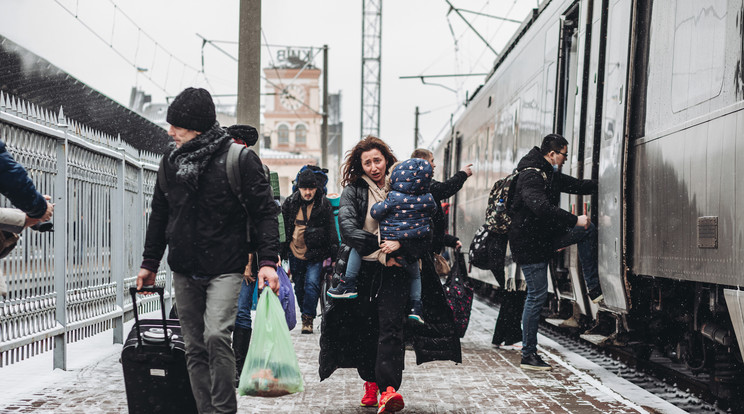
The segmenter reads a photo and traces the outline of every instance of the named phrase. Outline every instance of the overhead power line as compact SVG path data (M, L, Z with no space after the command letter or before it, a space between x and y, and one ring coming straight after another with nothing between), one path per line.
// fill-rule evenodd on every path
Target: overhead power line
M465 17L461 14L460 9L454 7L449 0L445 0L450 7L450 11L454 11L479 38L484 42L488 49L492 51L496 56L499 56L499 53L495 51L488 41L475 29Z
M459 74L437 75L426 75L404 76L400 76L399 79L421 79L422 84L426 85L437 86L447 89L453 92L457 93L458 91L442 84L434 83L425 81L425 78L450 78L459 77L482 76L486 76L488 73L471 73L467 74Z
M79 3L76 3L76 9L72 10L64 5L60 0L54 0L58 5L72 16L84 27L100 40L110 47L112 51L122 58L125 62L132 66L136 71L167 95L171 93L168 90L168 84L172 73L171 66L173 62L180 67L182 75L179 88L183 82L183 76L187 70L193 72L195 77L201 74L207 83L210 83L206 73L187 63L166 49L144 30L128 15L121 10L113 0L108 0L113 8L112 28L110 34L101 34L79 16ZM120 15L132 24L137 30L137 41L134 56L128 56L113 42L117 32L116 19ZM165 71L165 80L154 79L154 69L160 52L167 60ZM154 51L151 62L147 65L140 56L140 49L143 35Z

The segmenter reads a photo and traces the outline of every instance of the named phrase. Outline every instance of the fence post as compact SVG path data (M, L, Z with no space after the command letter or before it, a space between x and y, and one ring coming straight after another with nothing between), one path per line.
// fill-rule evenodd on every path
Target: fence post
M62 333L54 336L53 368L67 370L67 328L66 273L68 227L67 222L67 205L69 196L67 188L67 164L68 134L67 125L62 108L60 109L57 127L64 131L64 136L56 139L56 151L57 169L54 184L53 202L55 203L54 222L56 229L53 236L54 244L54 282L56 297L55 319L57 324L63 328Z
M113 192L111 200L112 204L111 209L112 233L111 244L111 269L116 285L116 306L122 311L121 315L113 319L113 344L122 344L124 340L124 281L125 265L124 238L125 214L124 210L126 171L126 166L125 151L121 144L121 139L119 136L119 145L117 148L121 157L117 164L117 178L116 187Z

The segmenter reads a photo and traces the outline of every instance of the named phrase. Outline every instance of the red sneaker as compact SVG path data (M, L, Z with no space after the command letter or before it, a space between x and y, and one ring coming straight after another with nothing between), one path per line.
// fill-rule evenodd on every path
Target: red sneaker
M397 393L393 387L388 386L386 391L382 393L379 404L378 414L386 412L395 412L399 411L403 409L405 405L401 394Z
M379 390L378 385L374 382L365 382L364 385L365 393L361 401L361 406L366 407L377 407L378 403L377 397Z

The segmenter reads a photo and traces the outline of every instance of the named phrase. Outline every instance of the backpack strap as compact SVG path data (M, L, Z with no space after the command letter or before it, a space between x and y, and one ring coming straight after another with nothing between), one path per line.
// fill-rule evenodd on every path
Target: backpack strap
M535 167L527 167L522 170L517 172L522 172L528 170L533 170L539 172L543 178L546 183L548 181L546 173L539 168Z
M246 149L246 147L236 143L232 143L229 148L226 161L226 169L228 182L232 192L239 200L244 209L248 212L241 190L241 179L240 166L239 162L242 151Z
M158 186L162 193L167 194L168 189L167 176L164 169L165 157L162 157L159 164L159 168L157 172Z
M243 151L248 149L246 146L236 143L232 143L229 148L226 160L226 170L228 182L232 192L237 198L248 216L246 223L246 234L247 242L251 243L250 219L250 215L241 190L241 185L240 158Z

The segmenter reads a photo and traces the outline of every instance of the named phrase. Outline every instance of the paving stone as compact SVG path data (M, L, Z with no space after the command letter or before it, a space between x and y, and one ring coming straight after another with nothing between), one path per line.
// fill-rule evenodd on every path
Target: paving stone
M555 363L553 372L529 372L519 369L520 351L498 349L489 344L497 312L484 303L476 301L467 335L462 341L463 363L435 362L416 365L413 351L406 352L406 366L400 391L406 404L403 413L503 413L516 414L539 413L626 413L639 412L630 405L595 387L570 370ZM359 407L363 392L363 383L354 369L339 369L327 380L319 382L318 365L320 318L315 318L315 335L301 335L298 328L291 333L305 384L305 392L276 398L238 397L239 413L348 413L371 414L377 411L372 408ZM74 380L57 383L0 408L2 413L126 413L127 407L123 377L118 352L79 371Z

